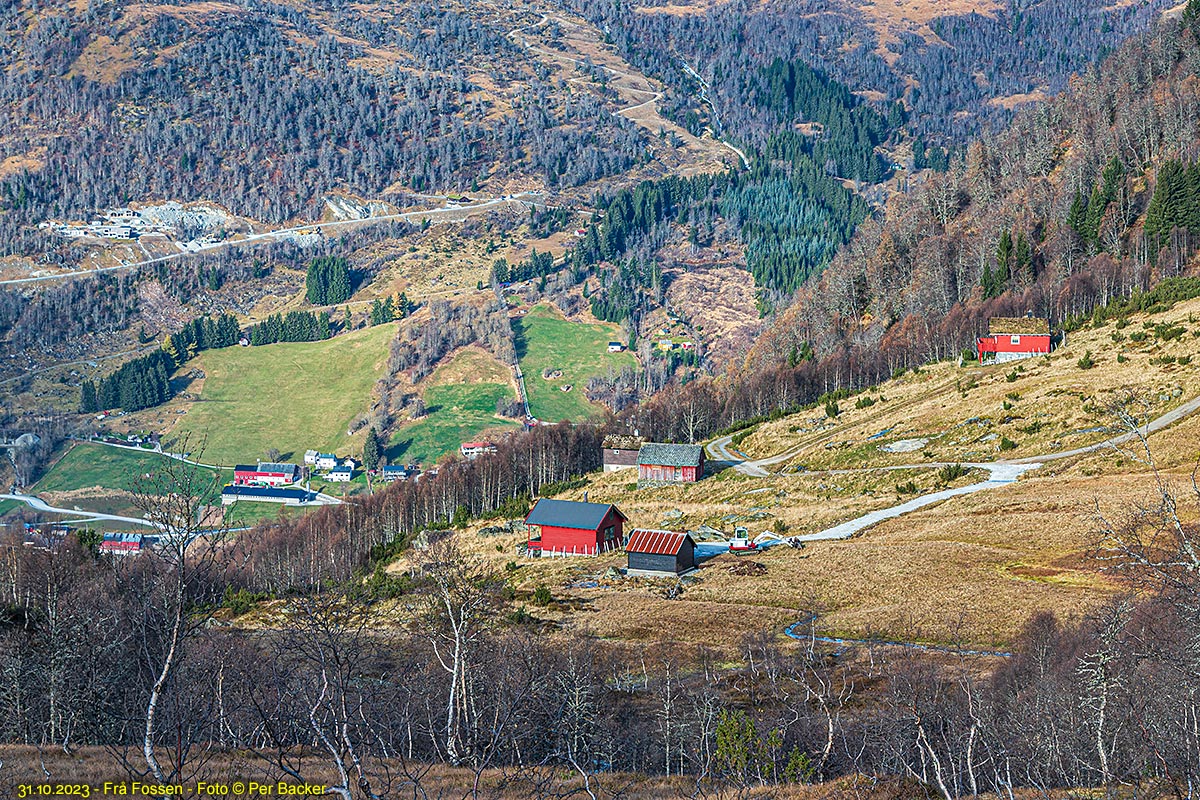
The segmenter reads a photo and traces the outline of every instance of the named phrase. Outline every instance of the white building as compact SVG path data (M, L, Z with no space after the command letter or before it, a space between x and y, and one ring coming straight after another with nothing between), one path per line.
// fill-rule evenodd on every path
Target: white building
M342 466L338 466L329 472L326 477L329 482L349 482L353 476L353 471L350 467Z

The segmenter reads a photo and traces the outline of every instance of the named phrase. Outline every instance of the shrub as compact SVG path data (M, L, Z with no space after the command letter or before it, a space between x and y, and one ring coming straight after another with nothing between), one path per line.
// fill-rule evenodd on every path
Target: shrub
M896 490L898 494L902 495L918 493L918 488L913 480L909 480L908 482L896 485Z
M749 428L734 435L731 440L731 444L735 447L739 446L751 435L757 430L757 427L753 428Z
M862 397L857 400L855 405L856 409L861 409L868 408L874 405L876 402L872 397Z
M1082 370L1087 370L1092 368L1095 364L1091 351L1089 350L1085 352L1083 357L1077 361L1077 366Z
M836 419L840 415L840 410L837 403L831 399L825 406L825 412L827 417Z
M1129 337L1130 341L1137 343L1140 343L1145 341L1147 337L1146 333L1142 331L1137 331L1130 334Z
M1118 344L1125 340L1124 334L1117 332L1115 332L1110 335L1112 342Z
M546 586L538 586L533 594L532 599L535 605L542 606L547 606L554 600L551 592Z
M956 463L947 465L941 468L938 473L939 482L943 484L948 484L967 474L968 470L961 463Z
M1006 381L1010 383L1017 381L1019 377L1019 373L1015 369L1006 375Z
M1118 354L1116 359L1117 363L1122 364L1127 362L1128 358L1123 354Z
M1001 439L999 446L1000 451L1004 452L1013 450L1017 448L1018 444L1004 435Z

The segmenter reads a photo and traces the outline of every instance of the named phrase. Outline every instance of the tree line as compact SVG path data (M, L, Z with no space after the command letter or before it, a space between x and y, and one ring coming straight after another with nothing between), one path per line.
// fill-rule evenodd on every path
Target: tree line
M277 313L269 316L249 329L248 336L251 345L257 346L285 342L307 342L328 339L334 334L330 311L324 311L317 313L310 311L289 311L286 315Z
M230 347L239 343L240 328L235 317L229 314L223 314L215 319L208 317L197 318L186 324L181 330L166 337L161 347L148 355L131 360L98 381L86 380L81 383L79 410L85 414L107 409L121 408L126 411L136 411L162 404L174 395L169 381L172 373L202 350Z

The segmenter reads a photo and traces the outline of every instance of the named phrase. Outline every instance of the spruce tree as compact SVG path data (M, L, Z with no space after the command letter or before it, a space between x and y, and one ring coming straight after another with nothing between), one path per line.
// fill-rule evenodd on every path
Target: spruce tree
M366 438L364 442L363 457L364 466L369 470L374 470L378 465L382 452L380 435L373 426L368 428Z
M81 386L81 390L80 411L84 413L93 413L99 410L96 386L94 382L90 380L85 380Z

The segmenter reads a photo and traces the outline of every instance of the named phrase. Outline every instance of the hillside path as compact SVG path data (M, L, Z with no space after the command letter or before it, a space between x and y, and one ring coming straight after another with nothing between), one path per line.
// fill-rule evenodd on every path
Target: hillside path
M34 277L0 280L0 286L30 284L133 269L183 259L193 255L209 253L236 246L253 246L279 241L304 231L343 228L347 229L393 221L420 221L426 219L436 220L441 217L468 217L476 213L511 204L553 208L536 200L544 196L539 193L525 192L500 198L483 198L468 204L447 205L440 208L417 210L394 214L327 222L310 223L250 235L202 247L193 252L189 251L169 254L134 262Z
M844 540L880 522L898 517L953 497L1005 486L1016 482L1024 473L1041 467L1045 462L1084 455L1124 444L1138 436L1146 436L1169 427L1200 411L1200 396L1144 424L1135 431L1127 432L1087 446L1066 451L993 462L966 464L962 466L987 470L990 478L982 482L932 493L883 509L877 510L813 534L806 534L763 543L765 547L781 542L797 544L813 541ZM791 448L773 456L754 460L746 459L743 454L731 449L732 436L722 436L706 444L706 451L711 458L728 463L737 471L750 477L769 477L773 474L766 468L795 457L809 444ZM824 471L833 474L899 469L937 468L946 465L942 463L931 463Z

